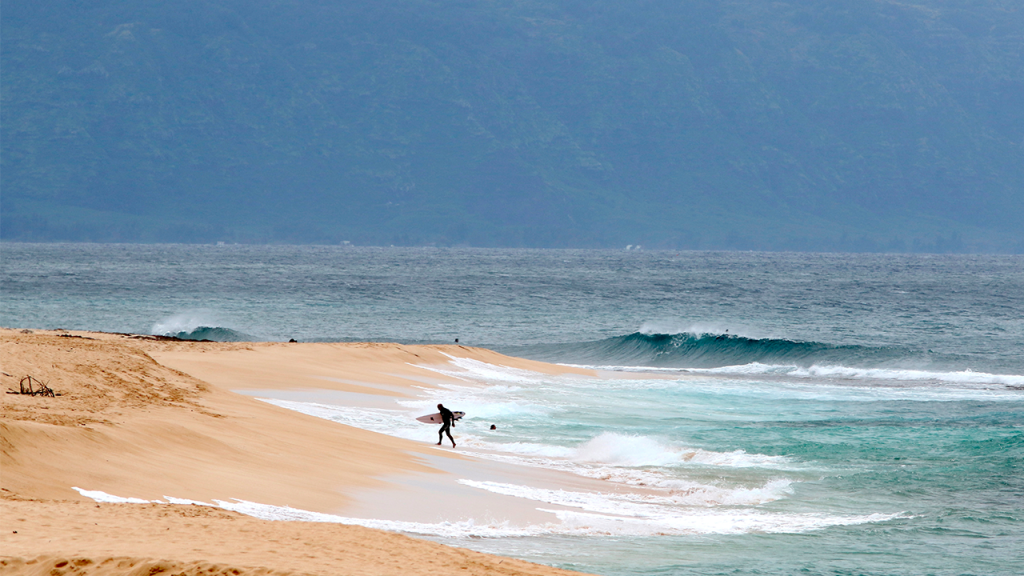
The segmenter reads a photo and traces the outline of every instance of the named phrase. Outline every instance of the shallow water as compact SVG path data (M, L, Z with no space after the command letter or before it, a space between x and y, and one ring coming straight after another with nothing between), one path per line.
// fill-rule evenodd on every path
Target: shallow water
M450 386L443 397L471 415L457 430L461 451L490 459L566 471L603 481L654 489L660 496L635 500L616 493L559 493L523 485L465 481L470 486L523 499L525 505L541 508L555 504L572 506L579 514L561 514L561 526L517 537L467 526L465 532L493 537L482 539L451 538L450 526L419 526L414 531L451 543L604 574L789 574L804 570L833 574L1017 574L1024 537L1022 457L1024 453L1024 395L1017 391L968 388L937 390L931 385L884 388L831 384L821 393L808 383L783 387L750 380L697 377L678 380L590 380L517 373L497 377L492 367L479 366L476 382L491 386ZM405 403L409 411L368 411L358 414L324 405L275 403L364 428L422 440L425 432L410 423L411 416L429 409L433 397Z
M1020 574L1024 556L1024 257L927 256L386 249L303 247L36 245L3 244L0 323L7 326L166 333L219 339L454 341L544 360L600 367L632 376L591 380L526 373L463 361L450 366L467 384L443 390L445 404L470 414L456 429L462 450L490 459L561 470L619 485L642 485L656 496L633 501L613 491L575 494L465 477L464 486L515 497L528 507L569 506L550 526L504 532L479 525L392 526L454 544L602 574ZM392 409L343 410L304 402L288 406L361 427L417 439L424 433L410 417L426 412L439 398L425 397Z

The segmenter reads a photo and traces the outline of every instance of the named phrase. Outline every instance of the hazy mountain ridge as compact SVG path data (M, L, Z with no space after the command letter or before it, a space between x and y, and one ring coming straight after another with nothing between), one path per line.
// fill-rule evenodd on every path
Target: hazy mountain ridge
M641 243L652 247L885 250L1024 250L1024 15L1007 1L926 1L913 5L866 0L623 2L436 2L396 0L375 3L213 0L131 2L102 0L87 4L5 5L2 24L3 238L25 240L264 241L531 246L616 246Z

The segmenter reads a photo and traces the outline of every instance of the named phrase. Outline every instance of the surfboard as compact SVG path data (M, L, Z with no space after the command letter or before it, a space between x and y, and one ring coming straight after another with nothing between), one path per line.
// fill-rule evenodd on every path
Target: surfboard
M440 413L436 413L435 414L425 415L415 419L421 422L441 424L443 420ZM453 411L454 420L459 420L465 416L465 412L459 411Z

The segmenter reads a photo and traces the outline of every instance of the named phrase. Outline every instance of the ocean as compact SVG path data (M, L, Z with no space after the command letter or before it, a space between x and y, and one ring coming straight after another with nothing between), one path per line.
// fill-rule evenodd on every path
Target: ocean
M505 250L274 246L27 244L0 244L0 326L161 334L208 340L458 342L527 358L601 369L606 378L554 377L460 360L450 367L468 382L445 389L446 405L469 413L456 429L460 450L483 458L599 479L611 486L644 487L643 497L629 491L575 492L464 478L466 487L520 498L525 507L563 506L551 524L525 527L479 522L421 524L355 519L364 524L400 530L441 542L604 575L912 575L1024 575L1024 256L895 255L579 250ZM280 405L383 433L415 438L423 435L407 418L429 406L429 399L409 400L403 410L344 410L318 403L270 399ZM269 517L286 513L252 506L241 511Z

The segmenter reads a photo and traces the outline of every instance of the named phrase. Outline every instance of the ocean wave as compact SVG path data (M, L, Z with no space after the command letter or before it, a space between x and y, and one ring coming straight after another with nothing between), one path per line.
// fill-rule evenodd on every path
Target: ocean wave
M227 342L251 342L256 339L244 333L229 328L200 326L191 331L184 331L176 333L164 334L165 335L185 340L204 341Z
M774 375L839 379L912 380L980 384L1024 385L1024 375L968 369L977 359L897 346L877 346L851 345L712 332L661 333L640 331L630 334L597 341L538 346L508 351L536 359L589 368L624 371L651 371Z
M839 345L820 342L792 340L783 338L757 337L725 333L691 332L667 333L636 332L631 334L596 341L548 347L549 354L571 359L586 360L590 363L689 368L710 368L748 364L756 362L768 364L791 364L801 366L825 363L852 365L867 363L871 365L892 361L922 360L920 352L900 347L886 346Z
M220 323L214 314L207 311L191 311L167 317L155 323L152 327L150 333L154 335L171 337L185 340L227 342L246 342L257 341L258 339L246 333L218 325Z

